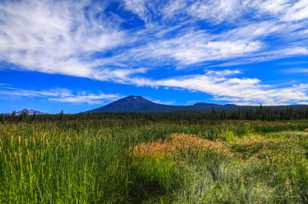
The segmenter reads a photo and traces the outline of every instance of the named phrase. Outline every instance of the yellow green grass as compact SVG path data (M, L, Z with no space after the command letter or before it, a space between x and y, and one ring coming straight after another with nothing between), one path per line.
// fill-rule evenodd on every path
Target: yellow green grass
M308 203L308 121L280 121L274 122L248 121L205 121L201 123L149 122L142 121L127 125L124 120L115 121L111 124L103 120L85 121L45 122L0 124L0 203L8 204L25 203L201 203Z

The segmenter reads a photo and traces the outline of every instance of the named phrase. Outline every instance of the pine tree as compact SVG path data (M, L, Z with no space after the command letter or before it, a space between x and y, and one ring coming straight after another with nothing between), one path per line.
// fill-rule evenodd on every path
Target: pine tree
M59 119L62 120L63 120L64 116L64 111L62 109L59 114Z

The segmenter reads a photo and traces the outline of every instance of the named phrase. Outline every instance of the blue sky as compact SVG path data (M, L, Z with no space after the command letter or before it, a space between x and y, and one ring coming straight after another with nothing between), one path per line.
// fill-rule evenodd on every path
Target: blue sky
M0 0L0 112L8 112L25 108L31 108L52 113L62 111L74 113L91 109L128 95L141 95L157 102L172 104L191 104L198 102L275 105L282 104L308 104L308 0L302 0L137 0L76 1L40 0L22 0L18 1Z

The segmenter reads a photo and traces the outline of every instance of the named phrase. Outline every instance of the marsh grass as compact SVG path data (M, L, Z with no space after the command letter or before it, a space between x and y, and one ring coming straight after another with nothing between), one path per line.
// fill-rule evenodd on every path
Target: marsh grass
M40 122L34 123L0 124L0 203L8 204L23 203L308 203L308 136L305 130L308 126L306 121L279 122L237 121L191 123L151 122L126 125L124 121L93 121Z

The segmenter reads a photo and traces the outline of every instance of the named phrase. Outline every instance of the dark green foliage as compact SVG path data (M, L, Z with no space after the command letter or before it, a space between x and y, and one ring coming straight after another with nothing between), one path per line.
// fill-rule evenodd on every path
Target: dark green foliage
M154 122L164 122L193 123L197 124L207 120L255 120L270 121L293 120L299 120L308 119L308 110L306 106L282 107L247 107L243 106L238 108L235 110L222 110L216 109L206 112L181 111L175 112L155 113L89 113L89 112L77 114L64 114L63 110L59 114L51 115L38 115L35 117L35 121L68 121L101 120L112 122L120 120L125 120L129 124L137 122L147 123ZM29 122L33 121L33 118L26 117L24 113L19 116L16 116L16 112L13 112L10 117L5 117L6 122Z
M181 184L183 183L184 172L179 170L179 167L177 167L175 161L169 160L168 159L158 160L150 158L145 158L134 161L132 165L132 169L130 179L132 184L128 186L129 192L130 201L133 203L140 203L147 200L156 200L158 201L160 197L167 194L170 196L181 188Z
M0 123L4 123L5 121L5 115L1 114L0 115Z
M59 114L59 120L63 120L64 116L64 111L62 109L61 112Z

